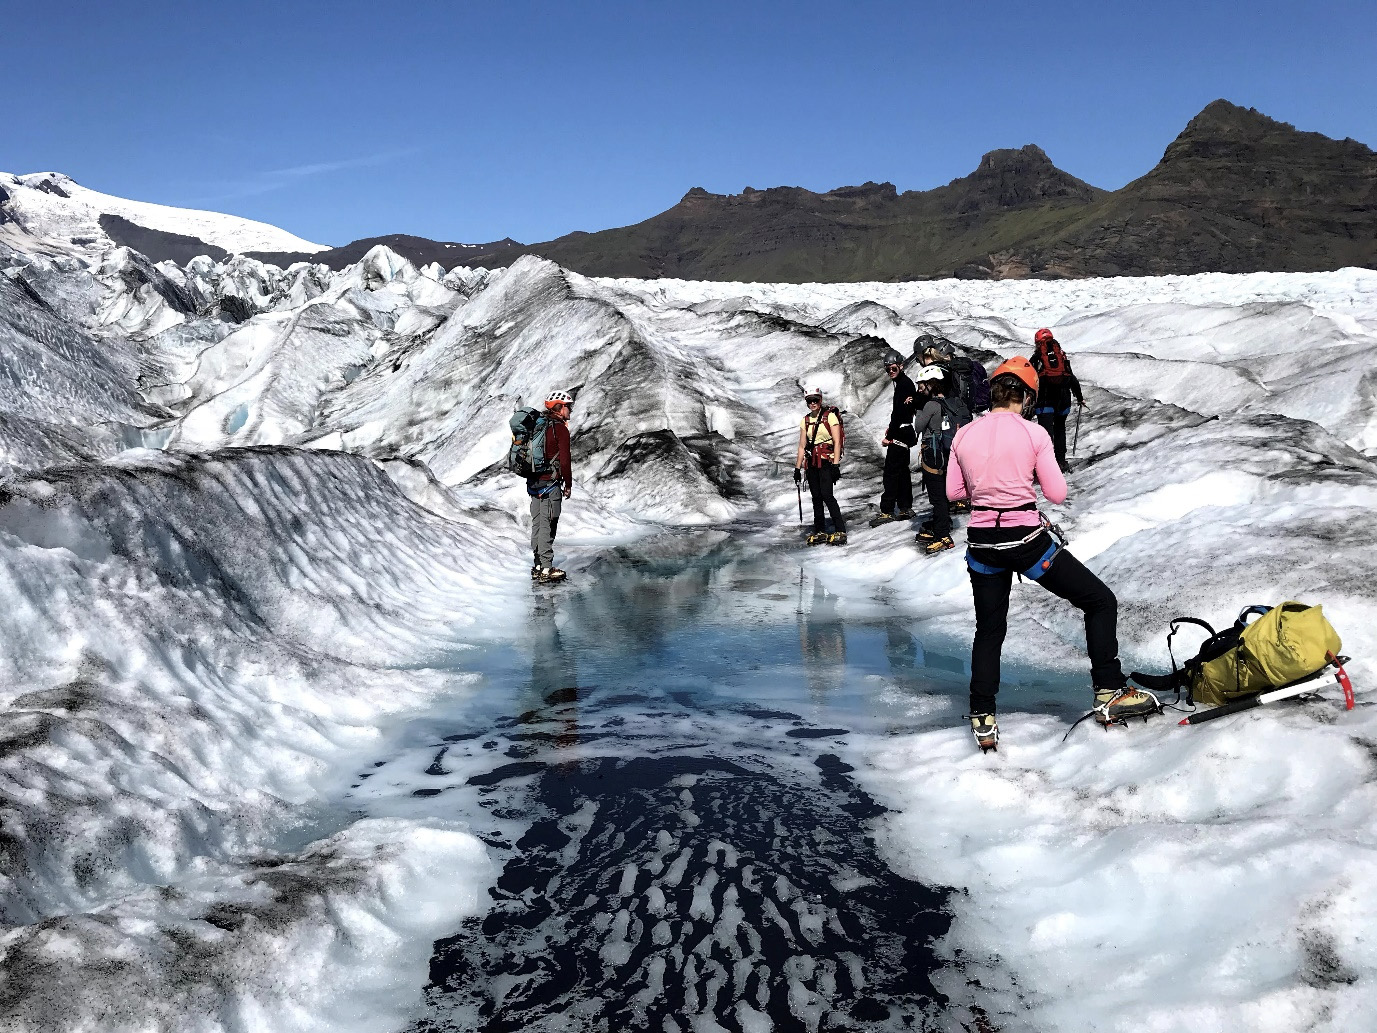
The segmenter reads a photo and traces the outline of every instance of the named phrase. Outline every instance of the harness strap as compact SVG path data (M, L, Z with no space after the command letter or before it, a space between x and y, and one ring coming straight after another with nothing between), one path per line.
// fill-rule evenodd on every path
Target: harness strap
M1062 544L1054 539L1048 548L1032 566L1020 572L1023 577L1036 581L1040 579L1050 568L1057 555L1062 548ZM977 573L989 575L996 574L1009 570L1010 568L988 564L974 558L968 546L966 561L969 569Z
M1000 551L1018 548L1027 545L1036 539L1046 529L1046 525L1040 524L1034 528L1022 539L1004 543L970 543L971 548L994 551Z
M1001 521L1004 514L1012 512L1036 511L1037 505L1034 500L1014 507L998 507L979 505L972 505L972 512L981 511L988 511L997 513L995 529L1001 528Z
M1000 514L1012 512L1035 510L1037 505L1035 501L1031 501L1012 507L997 507L981 505L972 506L972 510L983 511L991 511Z

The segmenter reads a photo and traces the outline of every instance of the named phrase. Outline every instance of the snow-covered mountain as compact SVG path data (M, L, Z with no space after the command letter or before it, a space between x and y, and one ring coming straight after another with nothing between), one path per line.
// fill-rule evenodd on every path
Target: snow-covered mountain
M50 172L16 175L0 171L0 224L8 220L33 236L72 243L85 248L111 247L116 243L101 218L114 217L144 229L193 238L231 254L259 251L276 251L310 253L326 250L329 246L312 243L269 224L223 214L124 199L86 188L62 173Z
M1363 707L1313 704L1226 729L1134 728L1131 750L1101 734L1070 739L1060 714L1012 714L998 759L977 757L957 719L925 731L867 737L847 758L892 813L875 826L890 863L911 877L960 887L946 949L967 964L940 987L958 1006L975 1001L1000 1029L1366 1029L1377 1011L1377 959L1366 934L1377 907L1372 687L1377 681L1377 464L1377 274L1365 271L1095 280L792 285L591 279L530 256L501 271L416 267L381 246L341 272L302 262L284 270L242 257L155 264L126 248L69 244L74 224L26 215L25 234L0 233L0 859L0 1014L12 1029L396 1029L413 1013L432 939L487 907L495 856L467 824L424 813L409 789L383 813L322 816L321 796L389 742L406 740L406 719L470 690L476 646L517 637L528 611L523 487L503 471L509 412L557 387L575 392L574 487L559 541L594 582L600 554L673 527L717 525L807 569L851 612L866 615L881 597L929 642L959 656L970 643L969 589L960 552L919 558L907 539L857 529L848 549L799 549L791 466L803 383L819 383L847 410L849 458L839 494L855 518L879 495L879 435L890 405L880 355L938 332L987 360L1027 351L1035 327L1053 325L1088 390L1071 501L1052 510L1081 557L1119 592L1121 650L1130 668L1165 665L1164 622L1177 614L1227 616L1256 601L1317 600L1341 632ZM1009 623L1023 663L1067 679L1083 667L1081 627L1058 600L1019 589Z

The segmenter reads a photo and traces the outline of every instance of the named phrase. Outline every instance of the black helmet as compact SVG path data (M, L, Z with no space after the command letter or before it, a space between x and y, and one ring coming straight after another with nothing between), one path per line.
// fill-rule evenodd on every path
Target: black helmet
M884 365L886 369L896 365L902 368L905 362L904 358L896 351L891 349L884 355Z

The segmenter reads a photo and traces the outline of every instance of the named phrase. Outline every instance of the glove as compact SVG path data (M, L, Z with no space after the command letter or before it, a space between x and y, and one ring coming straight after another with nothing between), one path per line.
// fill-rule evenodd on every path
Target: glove
M831 464L832 472L832 479L834 484L840 479L841 475L839 464L833 463L835 464Z
M793 473L793 479L796 484L800 483L802 479L802 474L800 468L795 467Z

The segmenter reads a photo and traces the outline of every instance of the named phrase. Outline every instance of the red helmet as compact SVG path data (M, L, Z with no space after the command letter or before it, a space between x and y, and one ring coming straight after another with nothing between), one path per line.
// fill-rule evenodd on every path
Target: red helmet
M1053 340L1054 336L1051 330L1047 328L1041 328L1036 331L1034 339L1036 344L1041 344L1047 341Z
M1013 356L1002 363L994 372L990 378L992 383L1002 375L1012 375L1022 382L1030 390L1037 393L1039 382L1039 378L1030 361L1024 356Z

